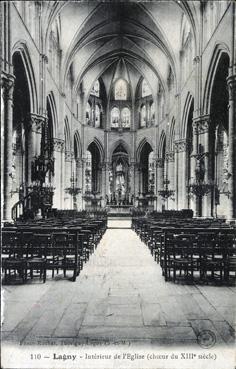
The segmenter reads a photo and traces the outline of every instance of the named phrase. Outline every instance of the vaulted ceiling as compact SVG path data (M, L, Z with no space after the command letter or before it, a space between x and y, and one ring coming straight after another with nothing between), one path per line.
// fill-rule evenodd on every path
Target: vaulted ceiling
M121 57L125 61L132 80L135 84L141 75L146 78L153 91L157 91L159 84L165 91L168 72L170 66L177 81L179 65L179 54L181 47L181 32L182 34L183 18L192 32L195 42L195 54L197 50L197 35L200 2L192 1L184 2L158 0L154 2L74 2L46 2L52 3L48 9L48 35L53 22L57 21L60 37L60 47L62 51L62 67L64 82L69 70L73 69L76 90L83 80L83 88L85 92L90 90L95 80L102 75L107 82L111 77L114 66Z

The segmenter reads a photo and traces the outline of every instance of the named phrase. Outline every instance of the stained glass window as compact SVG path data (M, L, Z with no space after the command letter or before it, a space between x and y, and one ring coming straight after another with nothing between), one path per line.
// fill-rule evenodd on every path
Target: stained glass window
M85 180L85 188L86 192L91 192L92 188L92 156L90 152L90 151L87 150L86 153L86 157Z
M86 108L86 122L88 125L91 121L91 107L89 103L87 103Z
M122 127L126 128L129 127L130 127L130 117L131 119L130 109L126 107L122 109L121 115Z
M150 88L145 79L142 81L142 97L145 97L151 95L151 91Z
M143 105L141 108L141 116L140 125L141 127L145 127L146 125L146 105Z
M116 107L114 107L111 111L111 127L113 127L118 128L119 126L120 112L118 108Z
M154 193L155 183L155 174L154 157L154 153L153 151L149 154L148 161L148 190L150 193Z
M154 123L155 119L155 109L153 101L150 106L150 113L151 117L150 115L151 121L151 123Z
M95 127L100 127L100 115L101 111L100 113L100 108L98 104L96 104L95 109Z
M91 94L96 96L99 97L100 95L100 84L98 80L94 83L94 85L91 91Z
M116 82L115 87L115 100L127 100L127 82L122 79L120 79Z

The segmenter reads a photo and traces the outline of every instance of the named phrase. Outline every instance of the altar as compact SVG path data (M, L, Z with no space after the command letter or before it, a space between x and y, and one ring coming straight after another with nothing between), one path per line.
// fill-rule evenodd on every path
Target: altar
M106 207L109 216L114 216L112 217L118 216L116 217L125 216L130 216L131 212L133 207L128 205L119 206L117 205L110 205Z

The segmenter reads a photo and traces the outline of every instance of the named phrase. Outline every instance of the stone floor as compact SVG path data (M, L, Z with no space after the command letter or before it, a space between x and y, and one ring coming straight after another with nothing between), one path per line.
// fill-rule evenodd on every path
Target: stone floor
M36 280L25 285L12 285L4 286L4 318L2 330L2 338L4 342L12 341L23 344L76 344L80 342L98 342L105 341L114 343L118 342L154 345L195 345L205 330L212 333L217 345L231 346L234 341L236 290L232 287L222 287L172 284L172 282L165 282L161 274L160 266L155 263L147 248L131 229L108 229L101 242L74 284L60 275L53 279L49 276L45 284Z

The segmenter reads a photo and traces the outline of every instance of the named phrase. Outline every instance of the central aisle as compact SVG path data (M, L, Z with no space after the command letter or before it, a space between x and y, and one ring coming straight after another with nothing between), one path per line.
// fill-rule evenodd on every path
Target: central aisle
M17 340L22 343L62 343L95 342L125 343L135 342L152 344L179 344L190 345L195 343L200 332L204 329L212 330L216 336L217 344L227 342L233 342L233 334L234 316L230 313L235 305L235 290L227 287L193 286L186 286L165 282L161 274L161 267L157 265L146 247L131 229L108 229L99 245L74 284L60 276L55 279L48 279L46 284L37 283L20 286L6 286L5 291L6 312L3 328L3 340Z

